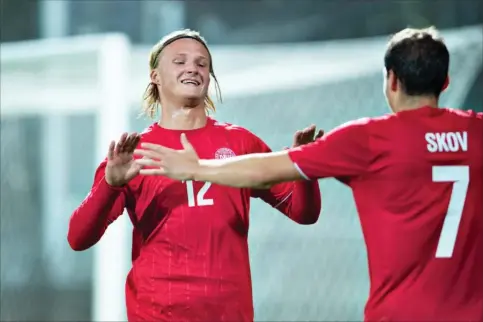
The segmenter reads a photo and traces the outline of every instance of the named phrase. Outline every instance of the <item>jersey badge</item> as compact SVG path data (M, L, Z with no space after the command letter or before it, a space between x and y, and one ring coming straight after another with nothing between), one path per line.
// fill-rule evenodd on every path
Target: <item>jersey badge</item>
M219 148L215 153L215 159L225 159L230 158L236 156L236 155L233 150L232 150L228 148Z

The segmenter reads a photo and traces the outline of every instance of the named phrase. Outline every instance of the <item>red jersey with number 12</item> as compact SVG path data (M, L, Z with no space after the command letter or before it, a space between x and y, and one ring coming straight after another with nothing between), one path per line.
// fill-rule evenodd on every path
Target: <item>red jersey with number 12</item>
M192 181L181 182L162 176L137 176L123 187L111 187L104 178L106 164L105 160L97 169L92 190L80 206L74 211L69 224L68 240L73 249L84 250L95 244L105 232L108 225L118 218L126 209L133 225L132 258L133 264L126 283L126 300L128 321L174 321L178 322L235 321L252 322L254 316L248 246L250 197L259 198L296 222L303 223L307 220L317 219L320 211L320 192L316 181L309 184L289 182L275 185L269 189L238 189L208 183ZM270 152L270 148L259 138L247 130L232 124L221 123L209 118L205 127L187 131L165 129L155 124L142 134L141 142L159 144L176 149L181 149L180 136L184 131L200 157L221 159L244 154Z
M370 294L365 311L365 320L373 321L483 321L483 114L442 108L423 107L418 109L375 118L363 119L343 125L312 144L295 149L290 152L290 157L304 176L311 179L334 176L352 188L367 247L370 279Z

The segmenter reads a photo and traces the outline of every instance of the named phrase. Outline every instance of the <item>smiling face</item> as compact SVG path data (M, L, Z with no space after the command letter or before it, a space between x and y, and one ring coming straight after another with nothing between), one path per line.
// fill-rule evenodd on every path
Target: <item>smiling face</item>
M210 54L204 45L195 39L189 38L182 38L176 40L165 47L160 54L158 66L151 71L151 78L152 82L160 86L162 95L170 100L183 101L187 101L189 105L199 105L206 99L210 81Z

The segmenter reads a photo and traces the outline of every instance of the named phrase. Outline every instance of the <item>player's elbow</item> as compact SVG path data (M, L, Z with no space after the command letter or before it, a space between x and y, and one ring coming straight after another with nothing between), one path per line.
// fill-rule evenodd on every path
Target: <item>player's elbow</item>
M292 219L297 223L301 225L312 225L316 223L317 223L320 214L320 210L314 209L310 209L291 216Z
M87 247L81 244L71 243L73 242L69 241L69 244L72 250L77 251L83 251L88 249L90 247Z
M320 195L317 190L317 193L311 198L305 198L302 200L296 201L292 200L291 211L290 217L299 224L304 225L310 225L315 224L318 220L320 216L321 210L321 200Z
M79 238L78 236L74 236L70 234L67 235L67 240L69 245L72 250L77 251L84 251L89 249L93 246L98 242L99 238Z
M320 194L318 192L317 194L312 202L307 208L303 217L303 221L305 221L301 224L307 225L311 225L317 223L319 218L322 211Z
M318 213L316 214L309 214L303 217L303 218L299 223L299 224L304 225L311 225L316 224L319 218L319 214Z
M97 242L100 238L91 235L81 230L73 229L70 226L67 236L67 241L71 249L75 251L84 251L90 248L97 243Z
M83 251L89 249L91 246L74 237L70 234L67 235L67 240L69 245L72 250L77 251Z
M94 236L88 231L83 227L76 225L71 222L69 226L67 237L67 241L71 249L75 251L83 251L88 249L95 245L100 238L101 237Z

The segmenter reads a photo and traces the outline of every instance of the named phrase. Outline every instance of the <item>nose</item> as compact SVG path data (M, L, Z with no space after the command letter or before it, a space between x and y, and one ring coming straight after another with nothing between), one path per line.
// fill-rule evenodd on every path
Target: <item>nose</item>
M198 74L198 67L196 63L192 62L185 64L186 68L186 72L190 74Z

